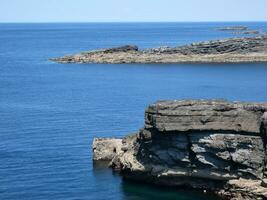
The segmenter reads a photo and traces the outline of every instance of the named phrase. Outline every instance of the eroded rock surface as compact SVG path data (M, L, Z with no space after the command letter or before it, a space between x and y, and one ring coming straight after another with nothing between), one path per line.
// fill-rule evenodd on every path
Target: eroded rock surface
M98 161L111 161L121 150L122 143L122 139L108 138L95 138L93 142L92 149L93 147L93 160Z
M165 101L150 105L147 110L145 114L145 127L148 129L153 128L161 132L164 131L220 131L229 131L253 133L260 133L262 111L260 105L254 106L250 104L233 103L222 101L199 101L189 100L187 101Z
M260 180L242 179L241 177L240 179L236 179L228 181L224 189L218 192L218 195L223 197L224 199L239 200L265 200L267 195L267 187L263 187Z
M267 119L267 104L233 102L209 100L185 100L183 101L161 101L149 106L145 113L145 126L136 134L125 137L122 141L121 151L116 154L112 160L110 166L119 171L125 178L168 186L185 186L198 189L204 189L214 192L227 199L267 199L266 176L266 141Z

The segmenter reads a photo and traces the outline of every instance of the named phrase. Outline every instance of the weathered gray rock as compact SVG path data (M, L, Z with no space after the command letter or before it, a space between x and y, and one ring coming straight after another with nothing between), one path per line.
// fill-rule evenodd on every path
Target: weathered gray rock
M93 160L98 161L110 161L121 151L122 143L122 139L108 138L95 138L93 142L92 149L93 147Z
M266 51L266 45L267 45L265 37L255 37L253 38L235 38L208 42L196 43L192 45L183 47L181 47L181 53L186 54L214 54L235 53L243 54L244 53L258 52L263 50Z
M262 117L262 127L263 131L262 129L263 133L267 134L267 111L265 112L264 113Z
M229 52L241 54L245 53L258 52L263 50L266 51L266 47L267 43L266 38L262 36L258 37L246 38L235 38L220 40L211 41L195 43L192 44L179 47L172 48L168 47L162 47L160 48L150 49L144 52L153 53L162 53L173 54L177 53L185 55L201 55L218 54L231 53Z
M267 152L267 112L264 112L263 116L262 117L262 122L261 131L264 136L263 139L264 139L265 149ZM263 185L267 187L267 154L266 152L265 159L265 163L264 178Z
M265 178L263 178L261 184L262 187L266 187L267 189L267 179Z
M138 51L138 47L135 45L124 45L126 46L117 47L113 48L105 49L101 51L98 52L108 53L123 52L134 51Z
M193 100L189 101L165 101L159 102L150 106L146 112L145 128L154 128L160 131L181 131L179 132L188 131L228 131L254 133L260 133L262 112L260 111L255 111L250 108L248 104L236 103L232 103L221 101L196 101Z
M216 170L217 172L222 174L226 172L231 174L235 177L256 178L260 179L263 178L263 172L265 165L264 161L265 157L265 153L263 141L261 136L256 136L236 134L217 134L205 133L201 134L195 133L196 134L191 134L190 138L192 143L191 149L195 156L195 160L197 168L209 171L212 170Z
M261 181L257 180L245 179L239 178L241 179L229 180L225 186L225 189L219 191L218 194L220 196L224 198L222 199L241 200L265 200L267 197L267 188L261 185Z
M119 171L125 178L157 184L171 186L184 186L212 191L229 199L263 199L267 198L266 178L266 145L267 103L247 103L207 100L184 100L182 101L161 101L149 106L145 114L145 126L136 134L125 137L122 141L121 151L116 154L111 162L110 166Z

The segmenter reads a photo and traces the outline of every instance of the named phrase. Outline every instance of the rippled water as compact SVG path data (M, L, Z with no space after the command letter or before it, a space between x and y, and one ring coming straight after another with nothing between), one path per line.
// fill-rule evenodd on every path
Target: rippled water
M136 131L142 126L144 110L148 104L160 99L215 98L226 98L230 100L257 101L267 101L267 64L175 64L167 65L153 64L149 65L135 64L131 65L75 64L70 65L58 64L48 61L49 58L91 49L115 46L123 44L136 44L143 48L165 45L174 46L191 42L235 36L230 33L216 31L215 28L231 24L215 23L150 23L136 24L132 23L108 24L0 24L0 179L0 199L33 199L37 200L56 199L68 200L75 199L132 199L136 200L157 199L197 200L214 199L197 193L152 187L150 186L122 181L121 177L102 167L93 167L92 161L91 145L93 137L120 136ZM267 30L267 23L244 23L255 29L262 29Z

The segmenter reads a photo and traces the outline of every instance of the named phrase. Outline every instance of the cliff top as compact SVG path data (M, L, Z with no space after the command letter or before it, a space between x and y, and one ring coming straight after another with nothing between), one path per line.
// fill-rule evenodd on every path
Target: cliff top
M254 133L259 134L261 131L261 127L263 122L267 116L267 103L256 103L234 102L230 102L222 100L175 100L171 101L159 101L154 104L150 105L146 111L145 118L145 127L149 129L153 127L162 132L167 132L178 131L182 132L189 131L204 131L227 132L233 132Z

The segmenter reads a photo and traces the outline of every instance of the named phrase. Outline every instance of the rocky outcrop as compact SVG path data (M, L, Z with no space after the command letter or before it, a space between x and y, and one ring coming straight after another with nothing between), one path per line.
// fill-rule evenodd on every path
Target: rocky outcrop
M191 62L267 62L267 35L244 38L234 38L204 42L194 43L193 44L176 47L163 47L141 50L139 50L137 46L128 45L116 48L85 52L75 55L65 56L60 58L50 59L60 63L168 63Z
M145 113L145 125L138 133L125 137L122 141L121 151L116 154L111 161L110 166L117 170L126 178L161 185L178 187L183 186L211 191L226 199L267 199L266 174L266 154L267 104L233 102L209 100L186 100L184 101L161 101L149 106Z
M219 28L216 30L221 31L227 31L234 34L238 34L251 35L257 35L262 34L260 35L265 35L265 33L261 31L250 29L248 27L244 26L229 26L227 27Z
M123 52L138 51L138 47L134 45L127 45L119 47L104 49L105 50L95 51L95 53L103 52L104 53L110 53Z
M233 180L229 180L225 186L226 189L224 189L220 190L217 194L223 198L225 199L240 200L253 200L257 199L258 200L262 199L266 199L267 193L267 188L262 186L261 184L261 180L251 180L245 179L239 178L241 179Z
M188 131L226 131L245 132L249 132L260 133L260 129L262 113L260 110L262 108L258 105L257 109L251 104L232 103L221 101L192 101L170 101L158 102L157 104L153 104L149 106L145 114L145 127L148 128L155 127L159 131L177 131L181 132Z
M120 154L122 143L122 139L108 138L95 138L93 141L93 146L92 144L93 152L93 160L96 161L111 161L119 152Z
M253 35L257 35L260 34L264 35L264 32L257 30L249 29L248 27L244 26L232 26L228 27L225 27L219 28L216 30L221 31L225 31L235 34Z
M240 32L243 34L260 34L260 31L256 30L247 30L249 31Z
M219 28L216 30L225 31L243 31L248 29L248 27L246 26L230 26L226 27Z

